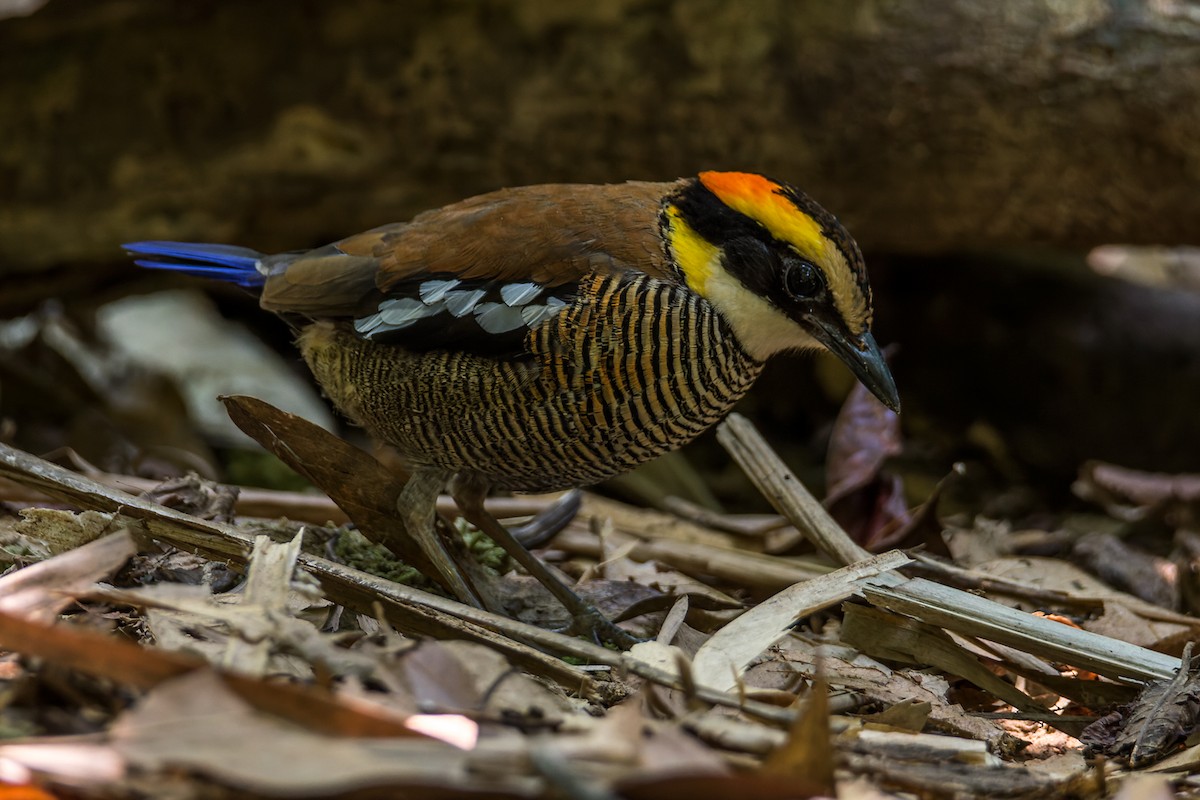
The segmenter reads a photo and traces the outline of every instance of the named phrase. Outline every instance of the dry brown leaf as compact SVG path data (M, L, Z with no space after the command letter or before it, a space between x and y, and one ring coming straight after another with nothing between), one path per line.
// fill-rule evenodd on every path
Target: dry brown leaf
M0 648L40 658L57 666L76 670L140 689L150 689L162 682L208 666L201 659L156 648L142 647L124 640L66 624L47 626L0 612ZM297 684L268 683L230 674L221 676L231 690L255 708L298 722L313 730L348 736L393 736L410 735L400 718L384 709L359 702L351 705L319 689Z
M572 760L577 760L613 767L632 768L641 763L641 746L649 720L642 710L642 703L635 698L609 708L604 716L580 736L558 738L544 743L544 747L550 748Z
M1057 785L1066 785L1076 783L1081 783L1091 778L1095 785L1095 777L1083 755L1081 748L1075 746L1068 750L1058 752L1052 755L1026 761L1025 765L1031 770L1051 778ZM1091 794L1089 790L1084 796Z
M914 700L929 702L932 707L928 727L933 730L986 741L999 753L1012 753L1020 748L1020 743L992 722L969 715L959 706L945 699L950 686L945 679L937 675L907 670L893 670L880 663L847 648L820 647L800 637L793 636L782 643L775 657L752 667L746 674L746 683L751 686L770 685L787 682L793 685L798 677L815 679L818 663L830 687L855 691L886 707L896 703Z
M15 531L30 540L40 543L53 555L64 554L116 531L122 525L113 514L94 511L73 512L59 509L31 508L21 510L21 521L15 524Z
M512 666L502 653L476 643L450 640L439 643L441 647L450 652L469 676L479 701L473 708L483 711L496 713L514 720L526 716L535 718L541 726L554 728L573 707L563 695Z
M252 792L301 796L322 795L369 787L430 786L444 788L479 788L466 769L466 752L426 737L355 739L324 736L257 712L228 690L225 684L211 671L203 670L166 682L151 691L115 723L110 733L113 746L132 766L145 770L183 769L207 775L224 784Z
M1195 733L1200 712L1200 675L1190 669L1191 644L1184 651L1183 666L1172 680L1150 682L1131 705L1089 727L1081 734L1080 739L1090 750L1126 760L1134 770L1160 761L1177 745Z
M705 584L680 572L662 569L661 565L659 570L649 585L669 596L688 595L690 607L694 609L719 610L742 609L744 604L726 593Z
M142 613L152 640L142 643L153 644L154 648L198 657L213 665L219 664L229 639L228 633L217 629L212 618L196 613L165 608L147 608ZM142 588L159 588L161 584Z
M123 590L101 585L89 592L88 597L145 609L155 641L163 648L198 655L215 666L222 666L238 672L247 672L226 663L230 642L243 641L261 648L269 660L269 673L309 679L315 666L334 676L380 677L380 666L376 659L345 648L337 636L320 631L312 622L295 616L296 611L313 603L314 597L300 598L299 593L289 593L285 608L269 608L250 602L244 592L214 597L198 587L167 584L154 584L136 589Z
M679 667L682 659L686 660L686 657L680 648L655 640L635 643L627 652L627 657L631 660L641 663L677 676L680 671ZM694 665L691 672L694 680Z
M217 483L203 478L193 473L184 476L167 480L144 492L142 497L158 504L208 520L230 523L234 522L234 512L240 491L238 487Z
M603 520L599 526L602 558L597 568L603 578L610 581L635 581L651 587L658 572L658 566L653 560L640 562L634 560L629 557L641 542L633 536L614 530L610 520Z
M1108 636L1140 646L1157 649L1160 642L1169 641L1181 636L1187 639L1195 638L1198 633L1196 626L1185 626L1166 621L1148 619L1129 605L1117 599L1105 601L1103 613L1093 618L1084 620L1082 627L1086 630ZM1140 603L1135 597L1129 601Z
M890 728L919 732L923 730L932 710L932 704L927 701L920 701L912 699L899 702L880 712L863 716L862 721L867 724L886 726Z
M370 455L308 421L280 410L258 399L244 396L221 397L231 418L244 432L330 496L372 541L382 543L429 578L441 581L441 574L425 547L411 538L399 523L395 505L404 485L400 477L386 468Z
M657 642L667 645L672 644L684 623L687 617L690 606L688 595L681 595L674 602L655 638Z
M827 506L850 494L877 480L886 460L901 453L902 447L898 414L883 406L862 383L856 383L844 403L835 422L829 445L826 468L827 478Z
M635 698L610 708L606 716L577 736L561 736L536 740L534 760L554 783L561 783L563 791L572 796L594 796L582 790L585 785L606 784L616 780L622 796L646 796L643 792L660 785L671 786L674 781L695 786L705 780L722 781L731 773L714 751L688 734L677 724L649 718L643 710L646 704ZM568 783L580 788L570 792Z
M453 648L437 641L426 641L404 654L398 666L418 707L424 711L473 710L479 707L482 694L464 660L476 654L483 658L485 653L503 661L503 656L474 645L470 650L455 652Z
M638 728L639 762L636 774L639 780L651 781L666 776L680 776L717 778L728 775L730 771L712 748L686 733L679 725L672 722L645 719Z
M832 795L835 790L833 770L834 766L834 750L830 732L828 697L828 686L818 666L818 675L809 692L803 709L792 727L784 744L766 758L762 766L762 772L769 775L784 775L801 776L816 786L822 794Z
M856 383L847 398L835 422L830 440L826 469L828 489L824 505L855 541L872 551L894 546L895 534L905 528L911 518L906 505L902 478L883 469L886 461L902 452L899 416L887 408L860 383Z
M264 535L257 536L247 572L246 586L240 599L242 608L265 618L279 618L288 615L288 603L303 537L299 531L288 543L276 543ZM227 645L220 664L225 668L248 675L261 676L266 673L274 645L272 636L253 637L243 636L231 639Z
M108 578L137 552L132 536L124 529L13 572L0 579L0 612L23 616L29 619L45 622L53 621L59 613L83 594L96 582ZM63 511L53 513L69 526L74 524L75 515ZM107 518L111 527L111 516L89 512L96 516Z

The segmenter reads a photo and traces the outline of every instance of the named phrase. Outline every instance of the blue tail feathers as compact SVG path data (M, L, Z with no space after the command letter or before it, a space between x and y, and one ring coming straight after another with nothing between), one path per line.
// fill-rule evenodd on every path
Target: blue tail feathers
M122 247L133 256L147 256L151 258L137 258L134 263L145 268L170 270L192 275L220 280L251 288L263 286L266 276L259 272L258 266L263 254L249 248L220 244L191 243L164 241L145 241L126 244Z

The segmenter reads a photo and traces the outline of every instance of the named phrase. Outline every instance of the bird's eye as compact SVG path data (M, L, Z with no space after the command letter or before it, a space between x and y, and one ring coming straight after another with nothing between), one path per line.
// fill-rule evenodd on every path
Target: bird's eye
M786 264L783 278L786 291L793 299L808 299L813 297L821 290L822 282L820 274L816 267L806 261L792 261Z

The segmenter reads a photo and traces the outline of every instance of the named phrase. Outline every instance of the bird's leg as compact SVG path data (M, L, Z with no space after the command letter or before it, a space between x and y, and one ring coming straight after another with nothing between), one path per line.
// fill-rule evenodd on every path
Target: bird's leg
M521 545L508 529L484 509L485 488L477 482L457 475L450 485L450 490L464 518L487 535L500 546L533 577L541 583L570 613L573 621L572 632L589 634L595 639L609 642L624 650L640 641L606 618L592 605L580 597L557 578L550 569Z
M439 581L456 596L459 601L477 607L482 607L479 599L469 587L438 539L435 527L436 504L437 498L447 478L447 473L434 469L419 469L414 471L398 498L396 504L400 520L409 536L415 541L437 569Z

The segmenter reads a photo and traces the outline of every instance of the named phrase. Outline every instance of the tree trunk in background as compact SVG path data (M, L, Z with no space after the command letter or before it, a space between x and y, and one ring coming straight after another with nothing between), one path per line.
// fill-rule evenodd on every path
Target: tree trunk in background
M31 17L0 20L0 275L26 274L73 262L117 262L117 243L131 238L222 239L274 250L313 245L498 186L540 182L671 178L707 168L754 168L797 183L842 216L868 251L926 253L1030 243L1077 247L1113 242L1200 242L1200 15L1182 2L913 0L909 2L795 0L731 3L720 0L461 0L406 2L262 0L252 3L55 0Z
M1200 11L1178 0L906 0L760 0L501 0L196 2L53 0L33 17L0 20L0 318L53 296L90 305L107 289L128 292L132 279L168 281L131 268L118 243L134 239L224 240L269 251L310 247L499 186L544 182L674 178L708 168L757 169L802 187L842 217L866 250L875 273L880 341L902 343L895 365L909 426L990 424L1020 461L1064 478L1093 456L1146 468L1197 469L1200 302L1165 290L1132 290L1082 269L1081 251L1104 242L1200 244ZM785 405L785 417L801 419L791 370L776 393L768 379L756 396ZM1029 244L1074 251L1067 273L1057 270ZM1023 260L994 257L1019 245Z

